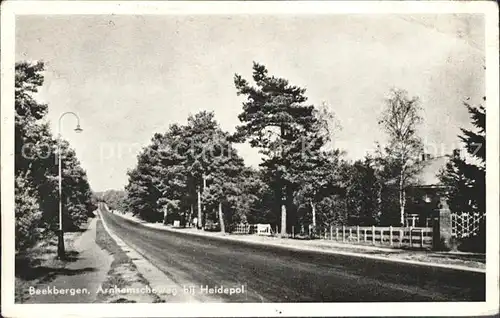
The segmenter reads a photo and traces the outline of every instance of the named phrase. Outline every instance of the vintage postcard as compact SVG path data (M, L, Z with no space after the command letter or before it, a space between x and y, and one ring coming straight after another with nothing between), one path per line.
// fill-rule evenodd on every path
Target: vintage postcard
M498 6L493 2L329 2L263 2L5 1L1 7L1 99L2 317L313 316L465 316L498 314L499 83Z

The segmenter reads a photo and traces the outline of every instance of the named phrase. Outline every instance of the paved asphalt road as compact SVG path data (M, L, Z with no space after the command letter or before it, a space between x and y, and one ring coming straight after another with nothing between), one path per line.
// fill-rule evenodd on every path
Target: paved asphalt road
M110 229L126 242L135 248L179 285L192 284L197 286L206 285L213 287L219 286L234 287L244 285L246 293L237 295L217 295L218 300L230 302L334 302L383 301L387 302L414 301L480 301L485 299L485 274L432 267L422 266L315 252L300 252L278 247L257 246L239 242L231 242L214 238L198 237L182 233L169 232L146 227L105 211L103 216Z

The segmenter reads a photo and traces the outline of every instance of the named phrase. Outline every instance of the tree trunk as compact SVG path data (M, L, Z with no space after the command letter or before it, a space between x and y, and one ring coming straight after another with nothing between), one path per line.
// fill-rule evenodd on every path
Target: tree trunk
M282 237L286 236L286 229L287 221L286 223L287 212L285 203L282 200L281 211L281 230L280 234Z
M405 202L404 183L404 178L403 169L400 174L399 191L400 211L400 222L401 226L404 226L405 206Z
M166 225L167 225L167 224L168 208L166 207L164 207L164 213L163 224Z
M280 182L282 186L281 199L281 229L280 233L281 237L286 236L287 230L287 210L286 203L287 195L283 180L281 175L278 177L280 178ZM280 128L281 132L281 139L283 140L285 136L285 129L283 125L282 124ZM281 145L281 158L285 157L284 156L284 152L283 145Z
M197 192L198 199L197 204L198 202L198 216L197 225L198 229L202 228L202 219L201 202L201 193L199 188Z
M225 229L224 218L222 208L222 204L220 201L219 206L219 220L220 228L222 233L225 233Z
M378 186L377 193L377 201L376 212L373 217L373 220L371 220L377 224L380 222L380 221L382 213L382 195L383 187L381 184Z
M188 220L189 227L193 226L192 225L192 221L194 212L194 207L192 203L190 206L190 212Z
M310 203L312 211L312 223L313 227L316 227L316 213L315 206L311 200Z

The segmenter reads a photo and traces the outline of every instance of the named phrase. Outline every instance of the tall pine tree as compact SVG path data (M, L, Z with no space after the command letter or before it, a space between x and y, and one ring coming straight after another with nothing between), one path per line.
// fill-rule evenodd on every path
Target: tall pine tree
M269 75L265 66L254 62L252 78L257 86L253 86L236 73L234 80L237 94L245 96L246 100L243 104L243 111L238 117L242 123L233 137L239 142L249 141L251 146L259 148L260 153L264 156L262 164L275 192L276 201L280 202L281 216L281 233L285 234L294 222L294 218L288 213L293 203L293 195L296 185L296 172L292 167L297 166L305 167L302 154L317 151L323 144L323 140L312 138L317 132L317 119L314 115L314 107L306 104L305 89L289 84L288 80Z
M486 111L482 105L475 107L464 103L468 110L474 127L474 131L461 128L463 135L459 137L464 144L470 158L467 160L461 155L459 150L455 150L444 170L440 174L440 180L448 188L448 199L451 211L460 213L463 212L484 213L486 206L485 196L486 190Z

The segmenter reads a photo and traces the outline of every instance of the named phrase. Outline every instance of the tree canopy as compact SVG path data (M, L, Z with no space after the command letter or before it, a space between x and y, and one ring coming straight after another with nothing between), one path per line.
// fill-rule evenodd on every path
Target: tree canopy
M45 67L43 62L20 62L15 64L15 176L16 180L15 189L16 211L16 250L21 251L27 249L39 239L38 233L44 228L54 232L58 227L58 201L59 203L57 157L56 153L58 141L53 136L45 117L48 110L48 105L37 102L36 94L44 82L43 74ZM63 229L74 229L87 220L95 208L95 204L85 171L81 166L74 151L67 141L61 140L60 144L62 161Z

